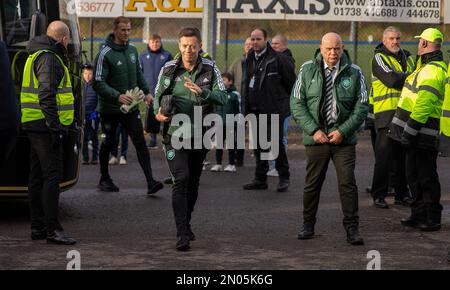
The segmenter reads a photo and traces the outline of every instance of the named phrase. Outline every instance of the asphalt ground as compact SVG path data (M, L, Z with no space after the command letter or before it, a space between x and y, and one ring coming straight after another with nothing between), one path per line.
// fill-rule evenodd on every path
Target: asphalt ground
M381 269L450 269L447 254L450 249L450 159L439 158L438 165L442 189L443 227L440 232L427 233L401 227L399 220L408 216L409 209L402 206L391 205L389 209L374 209L370 196L365 191L365 187L370 185L374 160L369 136L363 134L357 147L356 177L359 190L360 218L360 229L365 242L365 246L351 246L346 241L334 168L331 164L322 191L315 239L302 241L296 238L301 225L302 195L306 166L304 150L297 135L290 137L288 155L291 171L291 185L287 193L276 193L277 178L269 177L269 190L257 191L244 191L241 186L251 180L254 172L254 160L247 149L244 167L238 169L237 173L215 173L206 171L202 174L199 197L191 224L198 240L191 242L192 249L188 252L175 251L176 234L171 203L171 189L168 185L154 197L146 197L146 183L130 142L128 165L111 167L111 175L121 191L117 193L106 193L95 190L99 177L99 167L94 165L82 165L78 184L72 189L62 194L60 204L60 218L66 232L78 240L78 244L74 246L49 245L42 241L30 241L28 205L25 200L0 200L0 269L66 269L68 262L67 253L71 250L77 250L80 254L81 269L143 269L214 270L335 269L365 269L374 262L371 250L379 251ZM160 180L169 175L162 150L151 150L152 165L155 177ZM208 161L214 161L214 151L208 154ZM387 201L392 204L394 200L390 196Z

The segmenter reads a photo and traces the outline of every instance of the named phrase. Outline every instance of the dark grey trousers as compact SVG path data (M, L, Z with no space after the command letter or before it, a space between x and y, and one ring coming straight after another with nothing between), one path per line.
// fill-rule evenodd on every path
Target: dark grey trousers
M356 184L354 172L356 155L355 150L355 145L344 145L340 146L325 144L322 145L306 146L307 165L306 170L306 176L304 190L303 203L304 207L303 212L304 224L315 224L319 202L321 189L327 172L329 161L332 160L335 166L338 182L338 188L340 196L344 218L343 223L346 230L350 227L354 226L358 227L359 223L358 208L358 190Z

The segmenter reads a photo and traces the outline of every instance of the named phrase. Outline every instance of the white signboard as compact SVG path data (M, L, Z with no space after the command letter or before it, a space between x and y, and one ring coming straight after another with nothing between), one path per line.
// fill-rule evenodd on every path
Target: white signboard
M448 3L444 3L444 23L450 23L450 1L444 1L442 2L446 2Z
M108 18L112 18L124 15L123 14L123 0L116 1L112 0L73 0L68 2L70 6L70 4L74 3L77 14L80 17Z
M425 23L440 23L441 0L217 0L218 19L276 19L299 20L332 21L394 22ZM203 0L125 0L121 1L101 0L75 0L79 3L77 8L81 17L112 17L120 15L143 18L147 17L160 18L202 18ZM92 2L93 6L86 4ZM117 7L122 3L123 7Z

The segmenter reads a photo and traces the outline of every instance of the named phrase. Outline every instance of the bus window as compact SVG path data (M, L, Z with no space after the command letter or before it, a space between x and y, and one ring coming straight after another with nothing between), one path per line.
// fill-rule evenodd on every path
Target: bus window
M32 13L36 8L36 0L4 0L0 2L2 16L1 14L2 24L1 22L3 40L5 41L8 46L18 45L23 47L29 39L30 26Z

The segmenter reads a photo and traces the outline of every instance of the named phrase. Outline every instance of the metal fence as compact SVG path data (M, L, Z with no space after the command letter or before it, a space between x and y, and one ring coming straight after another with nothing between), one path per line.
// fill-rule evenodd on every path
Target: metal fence
M315 51L319 46L322 35L330 31L338 32L343 38L345 46L354 62L358 64L366 75L366 79L370 80L371 62L375 46L380 43L383 30L386 26L391 25L399 27L402 32L402 46L414 54L417 49L417 41L413 38L431 25L424 24L362 22L356 23L349 22L276 20L220 20L218 26L218 42L215 61L221 71L227 70L233 60L240 57L243 52L243 44L253 28L262 27L268 31L269 38L279 33L285 35L289 41L289 48L292 52L296 61L297 69L306 61L312 58ZM179 30L183 27L192 26L201 28L201 19L169 19L165 18L157 19L131 18L132 24L131 40L141 54L147 49L147 40L149 35L155 33L161 35L164 48L174 55L178 52L177 37ZM112 30L113 18L80 18L80 24L83 40L83 49L87 51L87 55L93 60L98 52L100 45ZM444 57L450 61L450 38L444 44ZM446 31L450 31L450 26L441 24L437 27L442 30L445 36Z

